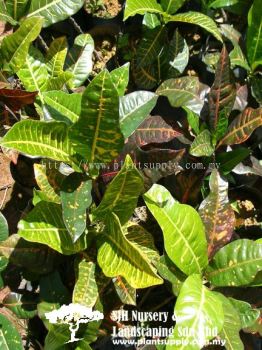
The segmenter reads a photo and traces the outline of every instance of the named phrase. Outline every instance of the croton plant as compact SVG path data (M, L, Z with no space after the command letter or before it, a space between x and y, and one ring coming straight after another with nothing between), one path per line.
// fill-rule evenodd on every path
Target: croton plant
M0 313L0 350L41 349L114 349L113 329L122 331L132 327L171 327L172 331L167 337L157 337L150 349L167 350L225 349L229 350L260 349L259 337L262 333L261 310L262 258L261 232L262 120L262 19L261 0L129 0L125 1L61 0L1 0L0 5L0 47L1 157L11 161L1 165L1 174L10 166L17 175L21 161L29 164L33 184L29 189L29 200L19 212L15 229L7 209L8 203L1 196L0 231L1 306ZM76 304L103 313L104 318L96 322L79 322L75 332L79 341L69 342L71 329L64 319L52 324L46 314L65 306ZM167 322L146 320L116 319L115 312L168 312ZM136 336L131 348L142 349L142 336ZM18 174L15 179L27 187L27 179ZM203 329L217 329L216 335Z

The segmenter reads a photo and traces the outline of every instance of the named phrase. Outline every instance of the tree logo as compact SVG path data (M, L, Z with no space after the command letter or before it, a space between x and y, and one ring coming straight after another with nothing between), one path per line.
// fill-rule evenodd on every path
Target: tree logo
M71 333L71 338L67 343L76 342L82 339L76 338L76 333L78 330L81 323L87 323L93 321L98 321L104 318L104 314L98 311L93 311L92 308L84 306L79 304L72 303L68 305L62 305L60 309L51 311L52 312L45 313L45 316L50 323L55 324L69 324L69 329Z

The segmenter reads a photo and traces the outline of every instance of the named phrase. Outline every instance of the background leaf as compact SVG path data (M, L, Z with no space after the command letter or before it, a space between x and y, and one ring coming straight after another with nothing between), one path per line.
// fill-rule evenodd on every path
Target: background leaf
M248 20L247 43L247 52L249 63L254 71L258 66L262 64L262 20L260 8L261 4L259 0L255 0L248 14Z

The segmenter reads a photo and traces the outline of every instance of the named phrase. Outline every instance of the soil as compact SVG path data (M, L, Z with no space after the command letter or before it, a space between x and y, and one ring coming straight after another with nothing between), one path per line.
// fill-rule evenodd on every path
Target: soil
M91 0L93 1L88 1L85 6L86 12L92 14L96 17L103 18L112 18L118 15L122 8L122 1L118 0Z

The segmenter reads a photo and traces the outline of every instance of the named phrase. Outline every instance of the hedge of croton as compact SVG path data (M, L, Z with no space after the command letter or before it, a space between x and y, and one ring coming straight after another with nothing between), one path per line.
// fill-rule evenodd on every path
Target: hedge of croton
M224 348L228 350L259 349L259 337L262 333L261 322L262 246L261 236L262 116L262 13L260 0L131 0L124 1L61 0L8 0L0 2L0 52L1 156L11 160L11 167L19 183L19 164L26 159L34 182L27 203L20 211L16 230L7 209L9 203L2 200L0 216L0 267L1 271L0 348L12 350L29 349L114 349L115 333L122 330L121 340L128 340L125 332L130 328L174 327L167 337L147 337L153 349L163 350L184 349L188 350ZM67 310L65 305L104 314L102 319L91 322L85 321L84 316L66 314L54 324L48 316L52 311ZM138 312L167 313L167 320L136 320L131 317ZM133 349L147 349L142 334L133 338ZM21 182L27 187L27 177ZM128 318L116 318L121 313ZM204 331L215 329L216 333Z

